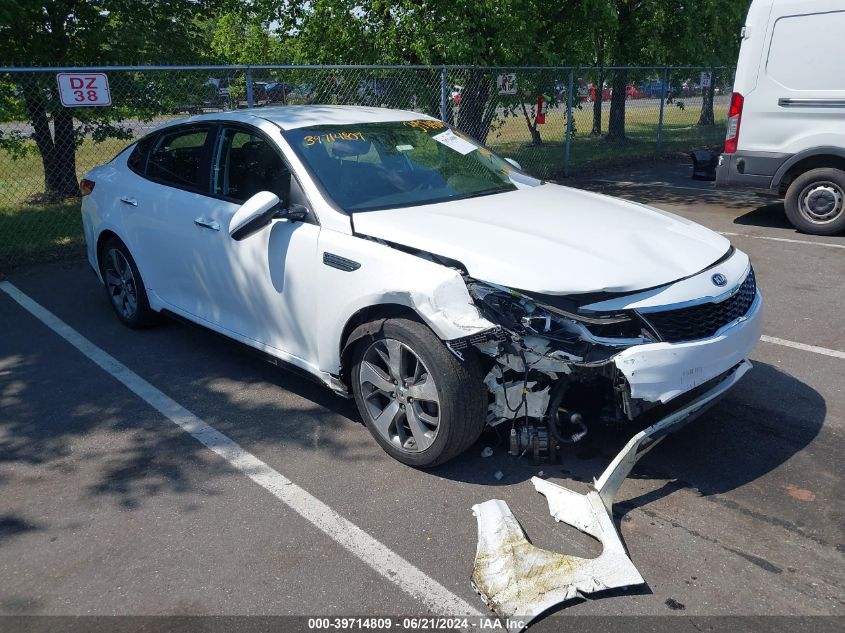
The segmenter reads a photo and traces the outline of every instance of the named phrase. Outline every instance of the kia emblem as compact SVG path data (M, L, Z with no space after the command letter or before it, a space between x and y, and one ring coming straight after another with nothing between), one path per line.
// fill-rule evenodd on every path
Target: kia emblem
M714 284L719 287L724 287L727 283L727 279L724 275L720 273L715 273L717 274L712 275L711 279Z

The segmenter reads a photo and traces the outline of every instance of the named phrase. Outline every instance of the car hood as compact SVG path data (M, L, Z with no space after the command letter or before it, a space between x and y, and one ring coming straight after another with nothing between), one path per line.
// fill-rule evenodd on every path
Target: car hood
M353 213L354 232L460 261L472 277L516 289L545 294L577 294L597 292L626 292L659 286L697 273L721 258L730 246L727 239L699 225L678 216L636 203L552 184L538 186L505 193L414 207Z

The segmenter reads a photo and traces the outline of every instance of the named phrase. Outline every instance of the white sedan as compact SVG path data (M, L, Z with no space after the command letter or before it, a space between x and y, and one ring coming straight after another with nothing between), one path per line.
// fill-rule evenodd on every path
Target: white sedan
M538 180L446 124L420 113L373 108L329 106L292 106L194 116L157 129L84 177L82 210L88 257L119 319L134 328L152 325L160 312L180 316L265 353L275 362L303 370L338 393L354 397L365 424L379 444L396 459L419 468L440 464L472 446L486 425L506 425L513 450L546 456L562 443L577 441L596 424L636 424L668 414L701 395L736 381L749 366L747 357L760 335L761 298L748 257L719 235L689 221L652 208Z

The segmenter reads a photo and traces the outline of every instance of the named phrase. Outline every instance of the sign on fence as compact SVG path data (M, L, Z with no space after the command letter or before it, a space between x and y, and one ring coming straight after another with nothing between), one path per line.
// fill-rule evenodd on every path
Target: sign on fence
M702 88L709 88L711 84L711 72L701 72L701 79L700 83Z
M516 94L517 90L516 77L516 73L509 73L507 74L502 74L497 76L497 81L498 93L501 95L511 95Z
M62 106L69 107L111 106L111 99L108 78L105 73L58 73L56 78Z

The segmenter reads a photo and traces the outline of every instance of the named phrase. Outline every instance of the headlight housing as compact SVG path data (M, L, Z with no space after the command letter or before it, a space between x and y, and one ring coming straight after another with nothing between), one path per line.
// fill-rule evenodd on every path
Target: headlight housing
M485 282L469 281L468 288L470 294L485 315L507 329L522 335L537 335L555 339L568 340L588 338L601 343L631 343L657 339L634 312L590 313L572 312L541 303L515 290Z

